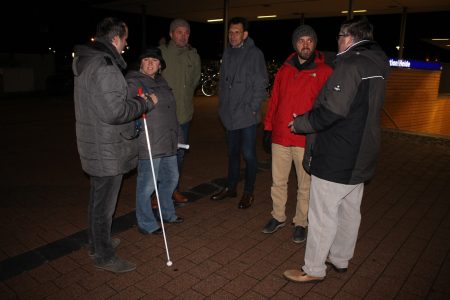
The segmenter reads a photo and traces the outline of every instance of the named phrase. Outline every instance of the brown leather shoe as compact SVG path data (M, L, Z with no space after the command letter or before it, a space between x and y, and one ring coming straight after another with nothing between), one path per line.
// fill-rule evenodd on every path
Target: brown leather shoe
M153 193L151 199L151 207L152 209L156 209L158 208L158 204L157 200L156 193Z
M186 203L188 202L188 198L180 192L178 191L174 191L172 195L172 199L177 203Z
M315 283L320 282L324 280L324 277L317 277L311 276L300 270L288 270L283 273L284 277L289 280L294 282L307 283Z
M224 188L217 193L212 195L210 199L213 200L221 200L227 198L232 198L237 196L237 195L236 191L232 191L227 188Z
M244 209L248 208L253 204L254 200L254 199L253 195L249 194L244 194L241 199L238 206L239 209Z

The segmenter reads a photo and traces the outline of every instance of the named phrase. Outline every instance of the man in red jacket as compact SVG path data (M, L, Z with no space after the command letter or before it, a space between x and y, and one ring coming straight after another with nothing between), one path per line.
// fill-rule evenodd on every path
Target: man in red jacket
M310 110L323 85L332 72L331 67L325 64L323 53L316 51L317 36L313 28L307 25L301 25L293 32L292 39L293 46L296 51L288 57L277 73L264 123L265 135L264 141L269 144L271 134L272 178L271 196L273 203L272 217L264 228L263 233L271 234L285 225L286 218L285 209L288 193L287 184L293 161L296 169L298 187L296 212L293 221L295 225L293 233L293 241L298 244L306 240L307 215L309 203L310 176L304 169L302 164L305 148L305 135L293 134L286 124L290 122L294 113L302 114Z

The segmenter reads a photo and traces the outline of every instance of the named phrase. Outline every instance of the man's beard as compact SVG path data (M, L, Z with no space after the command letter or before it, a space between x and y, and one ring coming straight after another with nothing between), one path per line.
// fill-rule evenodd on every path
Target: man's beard
M298 53L298 55L301 59L306 60L308 60L311 56L313 52L309 49L308 48L306 52L305 50L307 49L304 49Z

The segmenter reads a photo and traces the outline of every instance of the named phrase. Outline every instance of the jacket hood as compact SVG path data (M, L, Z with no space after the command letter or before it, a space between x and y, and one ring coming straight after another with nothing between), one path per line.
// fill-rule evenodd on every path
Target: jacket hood
M325 61L323 53L317 50L315 50L313 55L310 58L310 59L303 64L306 67L302 69L313 69L319 64L325 63ZM299 53L295 52L288 56L289 57L285 60L285 64L287 64L296 68L297 68L297 64L296 59L298 62L297 56L298 54Z
M355 54L360 55L366 57L371 60L379 66L381 70L383 70L385 77L389 72L389 66L388 59L384 52L378 44L374 41L364 40L356 43L351 46L346 50L342 52L337 54L336 62L347 57L350 55Z
M244 42L243 47L248 47L248 48L256 46L255 45L254 41L251 37L247 37L246 41L245 39Z
M127 73L125 77L128 81L128 79L136 80L142 83L142 86L146 86L151 88L155 88L155 87L167 85L167 83L163 77L159 74L158 74L153 78L139 71L133 70L132 70Z
M166 48L170 51L172 51L180 55L181 55L185 52L194 51L194 53L197 53L197 50L194 48L189 44L188 44L184 47L179 47L172 41L174 40L170 40L168 43L161 46L158 48Z
M127 65L123 58L117 51L112 44L104 42L100 40L96 40L95 42L84 45L76 45L74 49L75 55L76 67L73 68L75 75L81 74L85 68L88 61L93 57L98 56L102 56L107 57L112 60L123 70L127 67Z

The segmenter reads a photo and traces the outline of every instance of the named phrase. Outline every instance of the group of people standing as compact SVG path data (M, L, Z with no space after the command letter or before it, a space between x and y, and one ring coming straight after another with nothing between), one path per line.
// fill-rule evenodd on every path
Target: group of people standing
M117 257L114 250L120 243L119 239L111 237L111 224L123 175L137 166L136 207L136 217L139 232L143 234L163 234L158 221L177 224L184 222L183 217L177 216L174 203L184 203L189 200L179 191L179 175L182 166L185 149L178 146L188 142L189 127L193 114L193 105L192 98L200 77L201 63L197 51L188 44L190 32L189 23L182 19L171 21L169 34L172 39L166 44L146 49L140 54L138 69L128 71L124 77L123 73L127 66L121 55L127 45L128 27L124 22L115 18L105 18L98 24L95 41L86 45L76 46L73 67L75 78L75 87L74 91L77 143L83 170L90 176L91 184L89 207L88 239L91 256L95 259L95 267L118 273L135 270L135 264ZM149 203L155 191L162 215L156 214Z
M270 235L286 225L285 211L288 195L288 180L293 162L297 176L297 201L292 238L295 243L307 241L304 266L300 269L287 270L283 276L298 283L324 280L328 263L336 272L345 272L353 255L361 218L360 207L365 183L373 177L380 143L380 112L383 104L386 79L389 67L387 57L374 40L372 26L365 17L346 21L341 26L338 37L338 53L333 63L326 61L323 53L315 49L319 38L311 26L301 25L291 34L294 53L290 54L277 73L264 120L264 141L272 156L272 185L270 194L273 202L272 217L261 231ZM95 260L95 267L114 272L126 272L134 269L135 265L116 256L114 249L121 241L111 237L111 224L123 175L137 166L136 214L139 232L143 234L162 234L158 222L181 223L184 219L176 215L173 201L182 203L189 201L179 190L179 179L184 153L177 145L188 142L190 124L194 111L192 98L200 77L200 58L196 50L189 45L190 25L184 19L177 19L171 22L168 43L144 50L140 57L139 70L130 70L124 78L122 71L127 67L121 53L127 44L128 28L125 23L114 18L106 18L98 24L95 43L76 47L73 68L75 76L75 106L78 149L83 169L91 178L88 233L90 254ZM245 178L242 196L238 204L239 210L252 207L257 168L256 147L257 124L261 122L260 106L267 97L268 76L263 53L249 36L249 25L247 19L238 17L230 20L228 26L229 46L224 50L220 70L219 97L219 115L226 132L228 152L228 173L226 185L210 198L216 201L236 197L242 156L245 162ZM156 188L162 216L155 216L150 205L150 198ZM150 144L141 131L149 132Z

